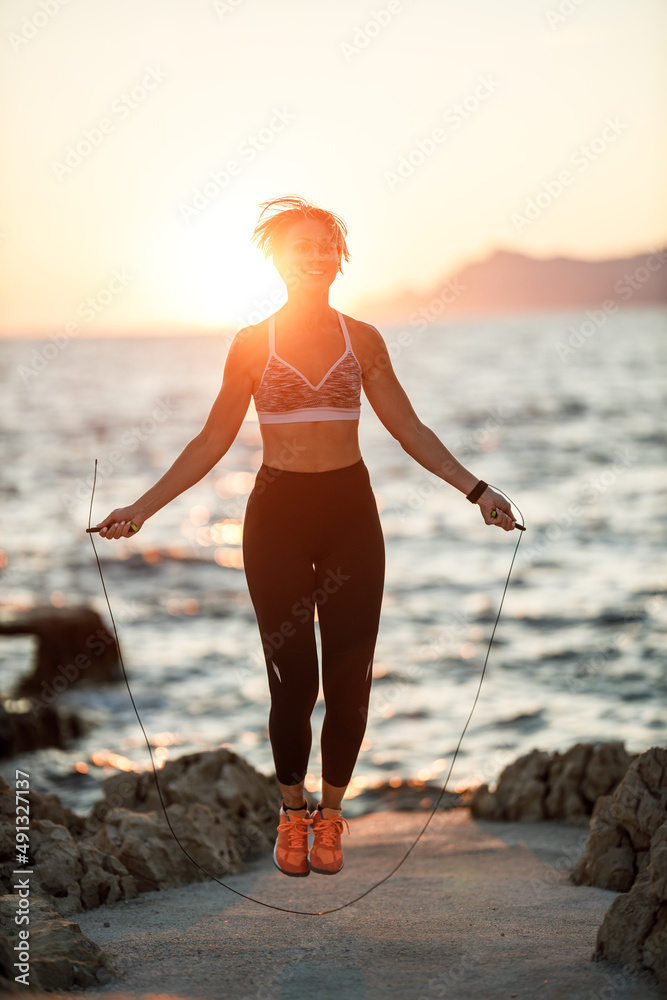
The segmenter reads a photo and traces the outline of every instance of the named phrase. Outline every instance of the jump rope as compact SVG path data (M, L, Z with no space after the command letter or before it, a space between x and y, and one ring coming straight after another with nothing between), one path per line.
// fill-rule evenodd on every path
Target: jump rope
M130 699L149 752L157 792L168 827L175 841L192 864L206 876L236 895L268 908L303 915L324 915L341 910L359 901L392 877L412 852L423 835L437 810L444 794L456 760L463 738L466 732L478 700L486 670L489 654L500 616L512 569L521 539L522 532L526 530L523 524L515 524L520 531L512 558L495 622L493 628L472 706L460 736L442 789L421 831L401 859L390 872L363 892L347 902L335 907L320 911L299 910L270 903L245 894L223 882L197 862L182 844L174 830L168 815L160 786L150 743L135 702L130 686L121 651L117 629L92 533L98 530L91 527L92 511L97 475L97 458L95 465L87 531L91 541L115 637L124 678ZM503 491L491 486L512 504L510 499ZM525 519L518 505L514 504L524 522Z

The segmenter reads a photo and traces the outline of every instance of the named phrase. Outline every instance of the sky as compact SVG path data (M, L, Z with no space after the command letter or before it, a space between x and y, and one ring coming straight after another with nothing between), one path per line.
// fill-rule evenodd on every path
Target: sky
M263 200L298 193L346 219L351 259L332 288L331 303L354 316L365 300L426 289L447 274L500 248L543 257L562 255L596 260L645 252L667 243L667 138L663 125L667 87L667 5L657 0L379 0L280 0L5 0L0 8L0 126L3 138L0 186L1 335L41 337L75 326L81 335L230 331L257 321L285 300L278 273L249 240Z

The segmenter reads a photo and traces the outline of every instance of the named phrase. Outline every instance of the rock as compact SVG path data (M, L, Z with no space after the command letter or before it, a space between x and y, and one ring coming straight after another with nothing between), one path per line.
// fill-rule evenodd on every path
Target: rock
M629 769L625 779L612 797L616 805L615 811L620 821L629 832L636 850L647 850L654 834L667 818L667 749L655 747L638 757L634 766Z
M546 817L550 819L564 818L571 822L587 823L597 799L613 790L623 778L633 758L626 751L623 744L618 741L598 744L577 744L564 754L555 754L549 774L549 790L545 800Z
M56 794L41 794L31 789L29 793L29 803L31 820L41 819L50 820L54 823L65 826L75 832L82 832L86 823L86 819L62 804ZM5 778L0 775L0 823L5 822L10 824L13 832L15 825L15 792Z
M168 806L167 813L171 827L185 849L187 855L176 842L162 812L138 813L123 809L112 810L105 818L104 826L90 842L99 847L103 855L113 854L129 873L140 891L157 891L184 885L207 878L207 872L217 877L239 870L244 852L238 840L236 824L204 804L196 803L186 806L175 804Z
M115 976L109 958L97 945L83 934L77 924L60 916L43 900L30 895L29 954L29 984L32 989L64 990L109 984ZM23 971L14 967L18 953L14 949L19 942L18 929L14 921L19 901L19 895L0 896L0 924L9 930L8 934L0 933L0 985L14 984L15 976ZM25 985L20 988L25 994Z
M273 847L281 796L276 780L262 775L232 751L222 748L183 756L167 763L156 773L169 820L177 836L195 863L176 844L165 819L153 772L119 774L103 782L104 799L96 804L86 826L90 843L117 857L136 881L139 891L147 891L181 885L206 877L196 864L217 876L237 870L243 859Z
M217 877L238 870L244 859L273 847L281 797L275 777L266 778L233 752L224 748L193 754L168 762L157 774L169 821L165 819L152 772L118 774L103 783L104 798L96 804L90 817L81 817L63 807L56 797L31 793L30 859L34 870L30 886L63 916L135 896L138 892L170 888L208 877L206 871ZM0 866L3 888L8 891L12 883L14 846L13 791L4 779L0 779L0 845L11 860ZM185 848L185 853L175 841L169 825Z
M115 775L103 783L104 799L96 803L86 827L89 842L117 858L134 878L140 891L162 889L206 878L197 865L216 876L238 870L243 859L273 847L281 796L276 780L263 775L229 749L221 748L183 756L168 762L156 773L169 820L177 836L196 863L189 859L174 840L163 813L153 771Z
M29 803L31 824L29 857L32 861L35 857L35 851L39 836L33 837L32 829L37 829L40 821L48 821L69 836L83 833L86 820L63 805L55 795L42 795L32 790L29 794ZM15 866L15 836L16 832L15 813L16 800L14 790L4 778L0 776L0 858L5 859L0 862L0 894L9 892L12 884L12 873ZM52 906L57 901L51 899Z
M480 786L472 793L470 804L473 817L486 819L516 821L563 819L573 823L587 824L596 799L616 787L633 759L619 742L596 744L577 744L563 754L557 753L551 754L536 749L518 759L503 770L495 790L491 791L486 783Z
M52 705L63 692L73 685L83 683L101 683L117 681L122 677L115 638L104 626L98 613L89 607L69 607L59 608L45 606L6 615L0 623L0 634L33 634L39 639L36 661L32 673L20 681L17 690L17 697L32 696L38 706Z
M181 803L205 803L215 810L223 809L241 817L249 816L260 809L264 815L268 805L273 819L274 803L276 817L280 806L280 793L276 780L263 775L227 747L211 751L203 751L186 755L165 763L156 773L164 804ZM126 809L143 812L161 809L161 801L157 790L155 773L151 770L139 773L125 773L116 775L103 782L104 799L97 803L92 814L95 819L100 819L111 809L120 806Z
M45 747L54 747L63 748L68 742L81 736L88 728L85 722L71 709L62 710L54 706L44 705L25 699L18 701L3 699L0 703L0 759Z
M77 842L68 830L47 820L33 822L31 830L31 854L34 859L31 885L36 887L37 894L49 902L52 907L63 916L69 916L79 911L91 909L103 904L111 904L120 899L134 898L138 892L136 883L127 869L112 852L103 852L88 840Z
M32 889L64 917L81 910L88 909L123 898L133 898L138 890L129 873L113 854L107 855L81 839L88 831L89 821L63 805L56 795L43 795L31 790L29 794L30 815L31 819L29 856L35 872L31 882ZM0 864L0 892L9 892L13 881L15 845L15 800L13 790L4 778L0 777L0 857L7 859Z
M76 813L62 803L56 794L43 794L30 790L30 812L32 820L47 820L54 824L64 826L75 836L80 836L84 831L86 824L86 818Z
M637 757L629 767L625 776L613 793L599 798L592 815L585 856L578 862L572 874L572 880L577 884L595 885L602 888L625 892L630 889L638 872L647 868L652 838L667 819L667 750L656 747Z
M520 757L502 771L495 791L491 792L488 785L484 784L474 791L470 803L472 815L477 818L517 820L521 819L538 820L544 818L544 801L551 757L548 753L534 749L528 754Z
M253 840L252 830L264 831L272 844L281 800L279 787L274 777L265 777L230 749L221 748L187 755L167 762L156 774L164 804L206 804L215 812L221 812L245 827L245 835ZM120 807L138 812L163 811L153 770L140 773L123 773L112 777L103 782L104 799L96 803L91 815L91 823L100 822L111 809Z
M87 821L62 805L55 795L44 796L30 791L30 829L29 856L34 873L31 877L31 889L63 916L123 898L133 898L137 893L137 887L128 872L112 853L108 855L81 839ZM13 881L15 842L14 793L4 778L0 778L0 857L7 859L0 864L0 892L10 892Z
M617 897L608 911L598 932L595 951L592 957L594 961L608 960L635 970L649 969L653 973L661 986L667 989L667 904L658 900L652 890L650 873L648 869L639 875L630 891Z
M15 982L14 977L17 971L13 967L13 963L15 959L13 950L14 944L7 935L3 932L3 928L9 929L13 926L12 922L14 918L13 913L0 928L0 993L9 993L16 994L21 992L25 995L26 987ZM2 904L1 902L3 897L0 896L0 908Z
M638 878L632 891L620 895L614 902L607 913L598 932L594 959L598 961L613 954L615 961L633 968L637 967L636 957L638 948L643 944L653 924L654 906L648 903L651 896L650 887L650 876L645 872ZM615 918L610 921L611 911L615 909Z
M654 894L660 901L667 902L667 822L657 830L652 839L650 851L650 869L651 887Z
M593 745L585 766L585 772L581 785L581 793L587 803L593 806L600 796L610 794L626 774L628 768L637 755L630 755L626 752L622 742L613 741ZM592 809L588 809L589 815Z
M656 911L654 924L644 942L642 954L642 965L651 971L667 994L667 906L661 904Z
M667 749L654 747L635 759L621 782L612 794L599 798L594 809L584 857L576 865L571 877L575 884L593 885L622 893L611 905L599 930L593 958L598 961L606 959L633 969L649 969L667 989Z
M504 818L502 805L498 797L491 791L486 783L484 783L473 790L468 802L473 816L489 820L501 820Z
M627 892L631 887L636 876L635 853L630 836L626 830L618 822L614 812L612 796L603 796L597 802L591 820L585 854L576 864L571 877L575 884L591 884L617 892Z

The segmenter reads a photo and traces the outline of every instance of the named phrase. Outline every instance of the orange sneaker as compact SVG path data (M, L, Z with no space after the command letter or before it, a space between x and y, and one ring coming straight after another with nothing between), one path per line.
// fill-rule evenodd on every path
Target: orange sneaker
M286 875L296 877L307 877L310 873L310 868L308 862L308 835L313 821L307 810L305 817L286 812L281 804L280 815L280 822L277 828L278 834L273 853L273 859L277 868Z
M349 826L346 819L339 813L331 813L328 818L324 818L319 804L311 819L314 836L314 842L308 853L308 863L311 871L323 874L337 874L342 868L344 863L341 845L341 835L345 826L349 835Z

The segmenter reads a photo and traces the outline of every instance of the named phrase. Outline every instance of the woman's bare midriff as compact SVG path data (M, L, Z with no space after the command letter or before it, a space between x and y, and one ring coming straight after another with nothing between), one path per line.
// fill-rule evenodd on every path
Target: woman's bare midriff
M358 420L335 420L331 421L301 422L259 425L263 441L263 463L271 467L293 472L323 472L352 465L361 459L358 436Z

